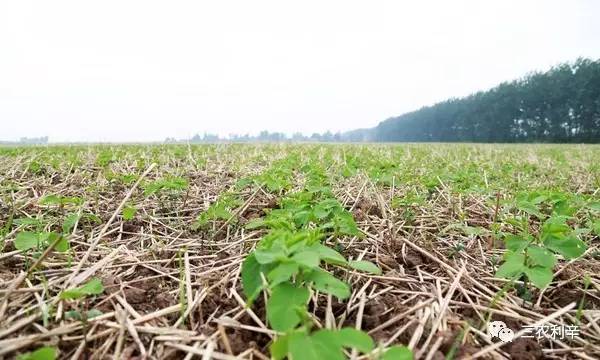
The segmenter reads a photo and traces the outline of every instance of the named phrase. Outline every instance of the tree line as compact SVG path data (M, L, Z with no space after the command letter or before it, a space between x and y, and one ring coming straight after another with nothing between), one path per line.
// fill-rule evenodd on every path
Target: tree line
M460 98L454 98L385 120L375 127L368 129L359 129L342 133L314 133L310 135L295 133L290 136L280 132L263 131L254 136L233 134L222 138L213 134L196 135L190 139L178 140L171 138L164 141L169 142L211 143L216 142L280 142L284 141L337 142L541 142L568 143L600 143L600 60L580 58L573 62L560 64L545 72L533 72L519 79L502 83L491 89Z
M231 134L225 137L220 136L215 134L205 133L201 135L197 134L189 139L183 139L179 140L174 138L166 138L164 143L208 143L231 142L239 143L248 142L327 142L339 142L343 141L343 134L340 132L333 133L329 131L322 133L314 133L310 135L305 135L299 132L294 133L290 136L282 132L271 132L264 130L257 135L253 135L245 134L246 135Z
M487 91L481 91L463 98L454 98L383 121L376 128L349 132L342 135L343 140L356 141L391 141L490 142L535 142L596 143L600 142L600 60L580 59L573 62L558 65L545 72L534 72L520 79L503 83Z
M0 141L0 145L44 145L48 143L48 136L44 136L42 137L34 137L30 138L26 137L22 137L17 141Z

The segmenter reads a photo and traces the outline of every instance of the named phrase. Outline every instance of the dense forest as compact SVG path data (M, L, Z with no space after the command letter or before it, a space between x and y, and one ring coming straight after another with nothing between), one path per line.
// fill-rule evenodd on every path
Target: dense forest
M535 72L517 80L503 83L489 90L479 92L463 98L455 98L383 121L375 128L352 131L342 134L342 139L348 141L394 141L489 142L600 142L600 60L578 59L577 61L558 65L546 72Z
M574 62L558 65L545 72L530 73L523 78L503 83L489 90L480 92L461 98L454 98L385 120L374 128L353 130L343 133L315 133L309 136L298 133L288 136L284 133L263 131L257 135L234 135L224 138L209 134L197 135L190 139L183 140L167 139L166 142L279 142L283 141L342 142L507 142L600 143L600 60L579 59Z

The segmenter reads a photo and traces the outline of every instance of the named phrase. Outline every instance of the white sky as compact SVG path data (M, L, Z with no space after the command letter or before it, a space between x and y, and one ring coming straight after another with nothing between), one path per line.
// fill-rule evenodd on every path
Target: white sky
M383 120L453 96L461 96L521 76L534 69L546 69L559 62L573 60L579 56L600 58L600 1L353 1L349 0L197 1L92 1L0 0L0 140L48 135L51 141L139 141L162 140L166 137L188 138L196 133L256 133L262 130L308 133L370 127Z

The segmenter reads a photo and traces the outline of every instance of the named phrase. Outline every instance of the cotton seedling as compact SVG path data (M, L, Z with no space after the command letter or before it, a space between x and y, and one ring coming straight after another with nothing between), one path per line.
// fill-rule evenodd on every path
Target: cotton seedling
M209 223L220 220L225 221L231 221L233 216L233 211L243 203L242 199L235 193L226 192L220 195L220 197L199 215L193 226L193 229L200 229L206 227Z
M122 214L123 220L124 220L128 221L133 219L137 211L136 207L135 207L131 205L125 205L122 210Z
M293 154L292 154L274 163L271 167L259 174L249 178L250 181L263 188L270 193L279 194L291 188L294 181L294 171L299 165L299 158Z
M165 211L169 208L173 208L176 201L185 190L188 189L189 183L187 180L181 177L171 176L159 179L143 184L144 192L145 197L156 197L161 206L161 210Z
M56 360L58 351L53 347L45 346L40 348L39 348L34 351L22 354L17 356L17 360Z
M537 235L528 233L530 217L526 216L512 223L521 228L519 234L505 234L504 241L508 250L504 257L504 263L497 269L496 276L505 278L514 279L524 278L538 288L543 289L553 280L553 269L556 264L559 255L566 259L574 259L582 255L587 250L587 245L579 239L577 233L568 222L569 217L564 213L571 213L568 203L553 201L549 205L546 201L548 197L537 195L529 196L528 200L518 199L517 208L521 211L538 219L540 228Z
M97 157L96 158L96 164L101 167L106 167L112 162L116 159L115 158L111 150L109 148L98 153Z
M61 252L66 252L69 248L69 242L63 235L55 232L33 232L26 231L17 233L14 243L16 250L26 251L32 249L40 251L43 250L52 244L54 244L54 250Z
M362 353L368 354L374 350L375 346L373 341L369 335L362 331L351 328L343 328L338 330L323 329L311 332L306 329L299 329L278 338L270 347L272 357L277 360L285 358L307 360L317 360L324 359L341 360L346 359L344 349L355 349ZM400 346L394 346L382 352L376 359L385 360L412 360L412 353L408 348Z
M104 293L104 288L102 283L100 279L97 278L93 278L82 286L65 290L60 293L60 298L64 300L76 300L84 298L88 296L98 295Z
M295 359L344 359L343 348L354 348L366 354L374 349L373 340L365 333L356 329L326 330L311 331L312 321L306 308L311 292L319 292L332 295L342 301L350 296L350 286L322 267L323 264L346 267L369 273L380 274L381 270L369 261L348 261L341 254L321 242L328 233L334 236L361 236L351 214L334 198L322 169L316 166L304 166L303 170L307 177L305 190L287 196L280 202L280 208L270 212L266 218L249 224L250 228L266 227L271 230L262 238L257 247L243 262L241 275L244 292L250 305L263 289L271 293L266 304L267 321L271 328L283 334L270 347L272 358L281 359L288 357ZM404 349L391 349L381 358L410 358L395 356L405 354Z
M73 301L85 299L91 296L96 296L102 294L104 291L104 287L100 279L97 278L93 278L81 286L65 290L59 294L60 299ZM102 315L102 312L96 309L84 310L87 306L87 301L83 309L79 307L75 310L65 312L65 318L77 320L85 322L95 317Z
M181 192L188 187L188 182L186 179L179 177L168 177L156 180L145 184L144 187L144 194L147 196L164 193L171 194L176 194Z
M70 244L68 239L73 229L77 223L83 220L93 223L101 223L100 219L95 214L76 212L78 213L70 213L65 216L62 224L60 232L52 231L45 231L41 230L45 224L45 220L34 218L24 218L16 219L15 224L35 228L37 231L22 231L17 234L14 243L16 249L24 251L32 249L43 251L53 243L53 250L60 252L67 252L70 248Z
M40 199L39 204L46 206L57 206L61 209L70 205L77 206L81 205L83 203L83 199L79 197L68 197L57 195L52 194L44 197Z

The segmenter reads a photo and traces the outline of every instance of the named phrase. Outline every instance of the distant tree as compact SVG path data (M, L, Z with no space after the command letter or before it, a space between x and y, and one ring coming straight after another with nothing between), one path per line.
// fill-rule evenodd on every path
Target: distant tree
M305 141L306 139L303 134L299 132L295 132L292 136L291 140L292 139L294 141Z
M218 135L205 133L202 139L202 142L209 143L219 142L221 140Z
M546 72L533 72L521 79L503 83L487 91L478 92L463 98L453 98L382 122L374 129L342 134L342 139L362 137L372 141L463 141L486 142L600 142L600 60L578 59L577 61L558 65Z
M286 139L285 134L278 132L273 132L275 133L270 133L268 137L268 140L272 142L278 142L283 141Z
M265 130L264 130L260 132L257 138L257 140L262 141L268 141L269 139L269 132Z
M313 133L310 137L310 140L313 141L321 141L322 139L321 135L317 133Z
M321 141L328 142L332 141L333 139L333 135L330 130L321 135Z
M48 142L48 136L45 136L41 137L33 137L35 138L21 137L20 140L16 143L20 144L29 145L38 145L47 144Z

